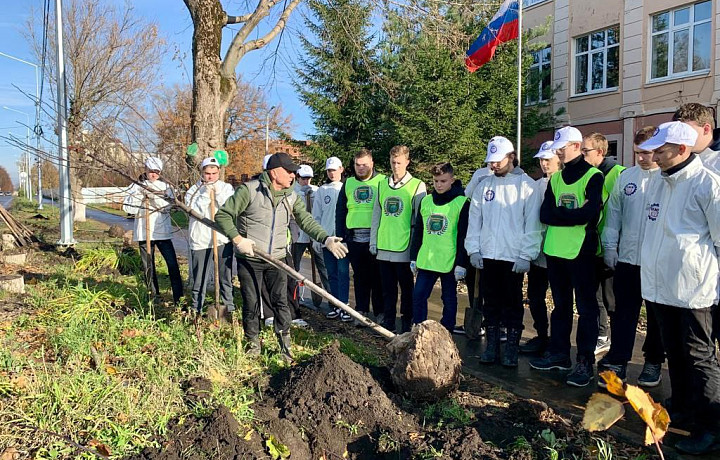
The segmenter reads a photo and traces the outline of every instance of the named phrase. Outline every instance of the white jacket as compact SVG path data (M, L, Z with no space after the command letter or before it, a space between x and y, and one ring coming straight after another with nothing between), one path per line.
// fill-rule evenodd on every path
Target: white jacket
M716 174L720 174L720 151L714 151L707 147L704 151L699 154L699 158L701 159L704 166Z
M605 207L606 211L605 223L601 239L604 248L617 250L619 254L618 261L633 265L640 265L640 250L642 245L645 226L647 221L646 196L651 179L660 174L660 169L644 170L639 166L635 166L622 171L615 183Z
M199 181L189 188L185 195L185 204L204 217L212 220L210 205L210 187L201 181ZM200 250L212 248L212 230L204 224L195 219L190 216L189 223L189 241L191 250ZM215 191L215 210L217 211L234 192L234 188L229 184L219 180L212 185ZM219 232L216 232L218 245L223 245L229 242L228 238Z
M314 204L314 195L318 188L317 186L311 184L310 186L301 187L296 183L294 189L300 200L306 205L306 209L310 212L313 204ZM293 218L290 225L292 240L295 243L309 243L313 240L307 234L300 229Z
M538 201L538 211L542 204L547 187L549 183L549 177L542 177L535 181L535 196ZM547 268L547 260L544 253L541 249L536 259L531 262L535 265L543 268ZM541 248L544 241L547 229L547 225L540 223L541 227Z
M146 241L145 231L146 229L145 222L146 210L144 202L145 195L149 196L148 206L149 214L150 241L154 241L171 239L172 235L172 228L169 212L171 203L161 197L164 194L171 198L175 197L172 190L165 182L158 180L154 182L150 182L146 180L141 183L151 189L158 192L158 194L151 193L136 184L131 186L123 204L123 209L126 213L131 214L136 216L133 237L133 241Z
M646 222L641 255L641 286L643 298L656 303L683 308L706 308L718 302L718 247L720 243L720 176L706 169L699 158L695 158L683 169L670 176L663 174L657 176L650 182L646 198L647 207Z
M330 236L335 236L335 216L336 206L340 192L344 182L338 181L328 183L320 186L314 194L312 216Z
M465 189L465 196L472 199L472 195L475 189L480 182L493 174L488 166L481 168L477 169L473 174Z
M503 177L492 175L481 181L475 189L470 203L468 227L465 245L468 254L479 252L483 258L513 262L520 258L530 261L535 260L539 253L542 240L542 228L539 218L539 203L535 195L534 182L526 173L515 174L511 173Z

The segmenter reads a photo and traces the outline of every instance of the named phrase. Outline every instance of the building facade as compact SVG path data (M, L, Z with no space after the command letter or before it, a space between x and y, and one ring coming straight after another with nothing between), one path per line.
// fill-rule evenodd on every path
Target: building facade
M547 33L532 40L548 46L535 52L531 71L542 73L543 78L533 80L539 85L525 101L530 104L552 98L552 110L566 109L557 121L558 126L570 124L577 127L584 133L596 131L604 134L610 142L610 151L623 165L632 165L634 161L632 147L633 133L644 126L655 125L670 120L677 107L683 103L698 102L717 110L720 94L720 35L718 31L720 16L717 1L646 0L523 0L523 29L549 25Z

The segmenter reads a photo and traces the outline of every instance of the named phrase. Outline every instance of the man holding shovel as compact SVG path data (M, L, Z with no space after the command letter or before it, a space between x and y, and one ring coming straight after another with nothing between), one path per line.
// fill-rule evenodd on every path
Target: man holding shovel
M275 318L274 327L280 346L283 360L291 363L290 336L291 313L286 296L287 276L276 267L265 261L255 257L254 249L256 245L276 259L283 259L286 251L288 226L292 215L300 228L314 240L322 243L337 259L347 256L347 249L338 237L330 237L306 210L304 202L298 198L292 187L295 174L299 167L293 162L288 154L280 152L269 158L266 171L261 174L260 178L241 185L217 212L215 221L223 233L231 239L238 254L238 275L241 283L242 307L242 321L249 355L260 354L260 289L264 282L268 286Z

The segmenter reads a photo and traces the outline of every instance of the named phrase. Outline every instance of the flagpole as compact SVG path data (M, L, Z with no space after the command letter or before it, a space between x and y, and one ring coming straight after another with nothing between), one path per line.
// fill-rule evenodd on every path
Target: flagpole
M522 6L523 0L518 0L518 73L517 106L517 127L516 150L518 163L521 161L521 123L522 101L522 35L523 31L522 12Z

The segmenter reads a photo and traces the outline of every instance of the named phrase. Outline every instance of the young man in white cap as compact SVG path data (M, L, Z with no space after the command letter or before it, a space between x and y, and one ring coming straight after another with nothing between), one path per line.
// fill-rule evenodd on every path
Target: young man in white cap
M540 370L571 369L570 348L570 338L573 326L573 298L576 305L579 317L576 337L577 349L576 365L566 378L566 384L573 386L586 386L594 377L595 350L598 331L598 305L596 295L598 284L595 271L595 260L599 242L597 226L602 204L603 177L601 172L585 161L581 151L582 135L575 127L567 126L556 131L552 147L564 165L563 170L551 176L540 210L540 219L547 227L543 250L547 257L548 277L554 301L554 309L551 315L551 335L548 349L543 357L530 360L530 367Z
M408 146L396 145L390 151L390 163L392 174L378 184L378 196L374 202L370 246L370 252L377 257L382 283L384 306L382 326L391 331L395 332L399 284L401 303L401 332L408 332L412 324L412 296L414 285L413 275L409 267L411 234L414 229L415 220L422 200L426 194L426 186L421 180L412 176L407 170L410 160L410 152Z
M624 171L617 180L606 204L606 221L601 237L604 250L603 255L604 263L615 272L613 287L617 299L616 310L610 318L612 338L609 351L598 363L598 371L611 370L624 381L626 377L627 363L631 360L636 333L636 329L642 304L640 270L640 254L647 217L646 205L649 183L660 174L660 170L653 160L653 151L639 149L639 145L648 140L656 129L653 125L637 131L634 140L634 149L637 165ZM639 385L647 387L657 386L660 382L662 364L665 358L653 308L647 308L647 333L644 347L645 363L638 381ZM597 384L604 388L605 383L599 379Z
M647 214L641 254L641 291L647 305L655 311L668 361L672 393L669 410L671 419L691 431L691 436L677 443L675 448L689 454L702 454L720 449L720 432L718 428L720 417L720 368L712 335L713 313L718 301L718 258L720 243L720 177L702 165L702 161L691 151L697 140L698 134L690 125L677 121L661 124L650 139L640 145L641 150L653 150L653 158L662 171L661 176L651 182L647 195Z
M170 215L171 202L174 198L174 193L167 183L159 179L164 164L161 159L154 157L148 157L145 162L145 179L141 182L144 187L135 184L131 187L123 204L123 209L126 213L136 216L133 238L139 245L141 258L143 263L145 280L149 293L156 298L159 294L158 282L155 267L155 248L157 247L166 262L171 283L174 304L178 304L183 295L183 286L178 263L172 240L172 231ZM148 254L148 237L150 242L150 254ZM145 232L149 228L149 238Z
M698 134L698 138L691 152L698 154L704 166L717 173L720 172L720 129L715 128L716 124L714 111L710 108L698 103L688 103L680 106L673 116L673 121L681 121L691 126Z
M530 311L536 335L520 346L520 352L525 354L542 355L546 350L549 339L549 324L547 312L546 297L549 286L547 274L547 263L544 253L540 251L538 257L532 262L528 277L527 293ZM540 207L544 197L550 177L561 169L562 164L552 148L553 141L546 141L541 146L538 152L534 157L538 159L543 176L535 182L535 197ZM541 224L543 240L545 236L546 226Z
M480 363L491 364L499 361L500 333L501 322L507 329L507 342L501 364L507 367L516 367L518 363L518 349L523 327L524 306L522 288L524 276L530 269L531 261L537 258L542 240L541 227L539 220L539 201L534 197L535 189L533 180L513 164L516 154L512 142L501 136L496 136L489 142L486 159L493 175L479 183L473 194L469 211L467 235L465 239L465 248L474 267L482 270L482 290L484 305L487 347L480 357ZM519 173L512 174L516 169Z
M343 186L342 180L344 169L340 159L336 157L329 157L324 164L328 181L319 187L315 195L312 210L312 216L330 236L335 236L336 210L337 201ZM312 243L318 249L322 249L331 294L346 305L349 299L349 258L336 259L329 250L321 248L319 243ZM337 308L332 307L326 316L331 319L341 318L345 322L353 319L350 315Z
M286 152L275 153L269 160L266 169L259 179L247 182L239 187L216 214L215 220L223 233L231 239L238 253L238 276L241 282L242 306L242 321L249 354L258 355L260 351L259 333L260 329L260 299L262 283L267 283L274 313L274 329L280 345L282 359L292 361L290 350L290 337L291 313L287 297L287 275L271 264L255 256L254 249L256 245L275 259L282 259L286 256L288 226L292 215L303 231L307 232L313 240L322 242L338 259L346 256L347 250L339 238L329 236L306 210L303 201L299 200L292 187L297 166Z
M192 302L191 309L200 314L205 298L206 286L214 270L213 249L213 230L191 216L188 225L191 255L192 291ZM207 157L200 163L201 179L190 187L185 195L184 203L193 210L204 217L212 220L211 203L214 197L214 204L212 208L217 211L234 192L233 187L220 179L220 165L215 157ZM216 232L219 274L214 275L219 278L220 292L225 311L216 312L220 318L227 318L227 313L234 310L232 278L233 248L228 239L220 233Z

